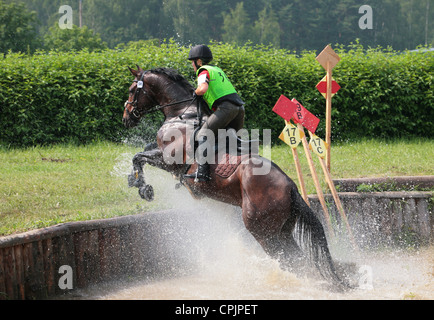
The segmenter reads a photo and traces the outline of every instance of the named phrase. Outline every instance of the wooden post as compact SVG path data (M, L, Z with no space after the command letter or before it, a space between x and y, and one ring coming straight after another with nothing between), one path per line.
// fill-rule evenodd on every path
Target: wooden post
M304 180L302 173L300 164L297 151L296 148L291 148L296 168L298 178L300 185L301 192L302 196L306 203L310 206Z
M289 121L285 119L285 128L279 137L283 141L288 144L291 148L294 161L300 186L302 196L306 203L310 206L306 189L299 160L297 151L296 149L300 142L302 136L304 136L304 132L299 130L300 129L296 127Z
M356 243L353 235L347 218L343 207L341 203L335 187L330 174L326 166L324 159L318 156L318 158L324 173L326 181L330 189L335 202L337 208L345 225L349 235L354 248L357 249L357 245Z
M347 230L352 242L355 249L358 249L356 244L353 236L343 207L341 203L335 187L329 171L326 165L324 158L326 158L327 152L327 144L321 139L315 135L309 132L310 136L310 146L313 152L317 154L319 162L320 162L326 181L331 192L337 208L343 221L345 224Z
M328 170L330 171L331 143L331 125L332 93L332 70L340 60L340 57L336 53L329 44L324 49L316 58L316 59L327 72L327 87L325 96L326 100L326 142L328 146L326 159L327 165Z
M327 82L326 105L326 134L327 152L326 156L327 168L330 172L330 168L331 142L331 120L332 98L332 70L331 66L330 61L327 61Z
M303 146L305 151L305 153L309 166L314 182L318 197L322 207L327 225L330 235L334 237L334 234L330 218L323 194L313 162L312 158L307 141L305 135L302 139ZM301 124L297 124L299 131L300 129L303 133L304 131L303 127Z

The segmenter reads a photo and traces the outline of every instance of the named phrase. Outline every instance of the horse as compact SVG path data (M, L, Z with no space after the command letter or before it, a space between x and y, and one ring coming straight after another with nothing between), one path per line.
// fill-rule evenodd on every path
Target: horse
M215 172L219 162L210 165L211 181L199 182L184 177L196 171L197 164L194 160L187 164L187 156L194 124L200 124L200 104L193 97L194 87L181 75L175 70L168 68L158 68L150 70L144 70L137 66L137 70L127 67L135 78L129 89L129 96L124 106L123 123L128 129L139 124L141 118L152 112L163 112L164 121L157 133L156 142L148 145L143 152L137 153L133 158L133 172L129 177L129 185L139 188L139 194L148 201L153 199L153 187L145 183L143 167L147 164L170 172L197 198L206 197L240 207L243 221L245 227L268 255L279 262L281 266L287 270L297 270L300 266L299 262L304 260L315 266L324 279L333 287L341 291L352 288L344 275L339 274L336 262L332 259L323 225L317 216L302 198L295 183L273 162L257 154L248 156L244 155L244 160L232 165L233 171L229 176L222 177ZM182 150L182 161L167 161L167 157L174 154L174 150ZM255 174L263 165L269 165L268 174ZM298 238L294 235L297 228ZM173 135L168 132L178 132ZM202 117L206 121L207 115Z

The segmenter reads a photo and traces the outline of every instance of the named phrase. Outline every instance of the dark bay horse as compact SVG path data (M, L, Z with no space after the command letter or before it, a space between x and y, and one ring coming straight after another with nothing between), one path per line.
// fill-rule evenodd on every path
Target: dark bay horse
M192 179L183 179L183 175L195 172L197 167L195 162L187 163L190 133L194 131L193 125L197 122L197 101L192 101L193 86L173 69L161 68L145 71L139 68L130 70L135 79L129 89L129 97L125 104L123 123L127 128L136 126L141 118L151 112L158 110L164 114L165 120L157 134L156 144L135 155L133 159L133 173L129 179L130 186L138 186L140 195L148 200L153 198L152 188L146 184L143 172L143 165L148 164L170 172L181 180L182 184L196 197L207 197L241 207L244 225L259 243L268 255L278 260L283 267L293 270L298 267L298 261L303 260L311 261L317 268L323 277L337 288L342 289L350 288L345 279L338 274L331 256L323 227L319 219L302 198L295 183L274 163L258 155L248 157L238 164L229 176L223 177L214 172L218 164L210 164L212 180L205 182L196 182ZM254 174L265 165L269 166L268 174ZM170 158L177 150L183 150L177 161ZM297 223L299 237L295 238L293 232Z

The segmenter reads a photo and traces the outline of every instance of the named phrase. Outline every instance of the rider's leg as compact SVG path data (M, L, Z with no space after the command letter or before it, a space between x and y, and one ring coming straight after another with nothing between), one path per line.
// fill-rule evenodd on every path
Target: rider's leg
M209 145L214 142L207 140L206 132L209 130L213 131L215 138L218 133L218 129L222 129L233 123L237 128L233 129L239 130L244 125L244 107L235 105L229 102L222 102L214 113L208 117L208 119L199 131L197 135L197 140L199 143L198 149L213 150L213 148ZM185 176L188 177L195 178L201 181L207 181L210 179L209 172L209 163L200 159L198 159L198 169L196 173L190 176ZM207 157L199 152L197 156L202 156Z

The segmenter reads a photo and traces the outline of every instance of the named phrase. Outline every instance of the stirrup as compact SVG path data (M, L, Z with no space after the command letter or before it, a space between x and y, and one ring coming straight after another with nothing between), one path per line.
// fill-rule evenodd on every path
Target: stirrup
M211 180L211 177L208 175L199 175L197 171L195 173L184 175L184 178L189 178L194 179L194 182L206 182Z
M209 169L209 166L206 170L204 167L201 167L200 164L195 173L184 175L185 178L194 178L194 182L206 182L210 180L211 180Z

